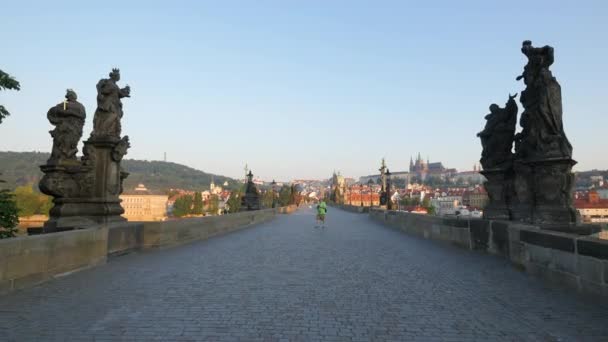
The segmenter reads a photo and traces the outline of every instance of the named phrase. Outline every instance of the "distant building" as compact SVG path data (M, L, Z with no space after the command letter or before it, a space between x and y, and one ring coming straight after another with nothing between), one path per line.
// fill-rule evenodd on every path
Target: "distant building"
M436 177L442 180L446 180L454 174L456 173L456 170L452 168L447 168L440 162L429 162L428 157L426 163L421 156L418 152L418 156L415 162L411 157L410 162L409 171L412 176L415 176L421 180L425 180L427 177L431 176Z
M357 185L353 185L346 191L345 202L343 203L355 206L362 206L366 207L373 206L380 206L380 199L379 188L364 186L363 188Z
M574 201L574 206L580 214L583 222L589 222L593 223L602 222L608 222L608 199L601 199L597 191L589 191L585 193L576 193Z
M481 186L478 186L470 190L467 190L463 193L462 198L462 204L469 207L478 209L482 209L488 204L489 198L485 188Z
M221 194L223 190L222 187L215 184L213 178L210 184L210 188L209 192L210 194L217 195Z
M600 199L608 199L608 182L606 182L603 180L602 180L598 182L598 186L593 190L597 191L598 195L599 195Z
M391 172L391 179L395 180L398 179L402 179L406 180L406 183L410 178L410 173L405 171L398 171L396 172ZM365 184L371 179L374 183L378 184L380 182L381 176L380 174L375 174L373 175L363 176L359 178L359 182Z
M167 218L168 199L168 195L158 194L154 194L147 189L143 184L139 184L133 191L128 191L120 195L122 202L121 204L125 211L123 215L128 221L161 221Z
M451 182L464 185L473 185L482 184L486 180L484 176L480 173L481 169L481 165L474 165L473 170L471 171L466 171L458 172L454 173L451 177Z
M343 204L347 202L346 193L346 183L345 179L338 171L337 175L334 170L331 181L331 185L330 189L331 191L330 196L330 200L336 203Z
M454 211L461 205L462 201L462 196L454 195L447 195L445 196L441 196L433 198L430 201L431 206L435 207L435 213L440 216L449 215L454 214Z

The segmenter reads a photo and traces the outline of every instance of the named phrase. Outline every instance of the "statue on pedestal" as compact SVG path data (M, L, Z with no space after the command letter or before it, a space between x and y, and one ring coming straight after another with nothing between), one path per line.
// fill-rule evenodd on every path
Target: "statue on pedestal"
M525 81L526 89L521 92L520 101L524 109L520 119L522 131L514 135L517 107L511 95L504 110L495 105L491 106L491 114L487 116L486 128L478 134L482 141L483 150L481 161L484 169L481 173L487 178L485 184L490 201L484 212L484 217L492 219L507 219L544 225L567 224L576 222L577 215L572 203L574 176L570 169L576 163L572 158L572 147L563 129L561 87L549 69L554 61L554 49L548 45L540 48L533 47L531 41L523 41L521 50L528 60L523 72L517 79ZM515 146L515 154L511 152L513 142Z
M84 106L76 101L76 92L68 91L65 101L49 110L48 117L55 128L51 133L53 137L53 148L51 156L46 165L40 167L45 174L40 182L39 187L42 192L54 197L49 219L44 225L43 232L52 232L90 227L94 225L126 221L120 216L124 213L119 196L123 191L122 183L129 174L121 169L121 161L130 146L128 136L121 137L121 126L120 121L123 115L121 98L130 97L130 87L120 89L116 83L120 78L119 69L113 69L109 79L101 79L97 85L98 94L97 98L98 106L95 112L93 131L89 140L84 142L83 153L81 160L76 157L78 143L81 137L85 116Z
M47 162L47 164L57 164L69 161L73 163L78 163L76 156L78 150L77 146L82 136L84 123L86 116L85 107L77 101L77 94L69 88L65 96L66 100L50 109L47 114L48 121L56 127L50 133L53 138L53 145L50 159Z
M512 151L513 143L516 127L518 107L514 99L518 94L510 95L504 109L495 104L490 105L490 114L485 116L486 122L485 128L476 135L481 139L482 147L482 157L480 161L484 169L506 168L510 166L513 155Z
M546 46L539 48L533 47L531 41L525 40L522 45L521 51L528 58L528 62L524 68L523 74L517 77L517 80L523 80L526 86L520 97L520 101L524 108L520 121L522 131L516 135L515 142L516 152L518 159L537 160L549 158L572 158L572 147L563 130L561 87L548 68L554 63L554 47Z
M386 187L387 183L387 179L386 174L388 170L386 166L385 159L386 158L382 158L381 167L377 170L381 172L380 173L381 186L380 193L380 206L386 206L388 202L388 196Z
M261 210L260 201L260 197L259 192L253 180L253 175L250 169L247 175L247 181L245 194L241 197L241 211Z
M121 129L121 120L123 116L123 112L121 99L125 97L130 97L130 86L121 89L117 84L120 79L120 70L115 68L109 74L110 79L101 79L96 86L98 94L97 101L98 106L94 116L92 138L99 137L111 137L120 139Z

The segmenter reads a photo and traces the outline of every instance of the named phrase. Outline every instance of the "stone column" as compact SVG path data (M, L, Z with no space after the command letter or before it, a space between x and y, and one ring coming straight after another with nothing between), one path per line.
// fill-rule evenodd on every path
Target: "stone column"
M515 221L532 222L532 211L534 200L532 177L533 172L530 166L526 163L520 160L516 160L513 167L514 171L514 174L512 190L511 211L511 219Z
M489 201L483 211L483 215L484 219L495 220L509 220L511 216L509 208L511 200L513 181L513 173L511 169L505 169L498 168L494 169L484 170L480 172L487 179L484 183L484 186L488 194Z
M574 174L570 171L577 162L569 158L552 158L542 160L527 162L532 171L532 184L534 196L534 204L532 210L532 221L537 224L563 224L576 223L577 219L576 209L573 206L573 200Z
M125 212L120 203L119 196L122 192L122 182L129 175L121 169L120 163L125 152L128 147L128 137L122 139L114 138L92 139L84 142L84 156L81 163L69 166L65 165L45 165L40 168L45 174L40 183L40 189L44 193L54 196L54 206L50 211L50 216L43 228L45 233L85 228L93 225L127 221L121 215Z
M123 181L129 174L121 169L121 160L128 147L128 137L121 139L107 138L92 138L84 142L86 157L85 164L90 163L94 165L95 180L94 185L91 190L91 200L97 208L96 212L103 211L102 217L98 217L97 221L101 223L123 221L127 220L120 216L125 212L120 203L119 195L123 192L122 185Z
M82 195L82 190L91 186L93 173L91 167L85 167L79 164L74 165L57 164L39 166L45 174L40 181L39 186L41 192L54 197L53 202L54 206L50 209L49 216L49 220L43 225L43 232L48 233L69 230L76 228L89 226L95 224L94 220L82 215L83 209L82 202L87 200Z

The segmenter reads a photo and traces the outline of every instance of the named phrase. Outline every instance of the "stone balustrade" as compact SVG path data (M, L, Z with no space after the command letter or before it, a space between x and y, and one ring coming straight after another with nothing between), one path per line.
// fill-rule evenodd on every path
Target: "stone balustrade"
M227 215L180 219L158 222L128 222L85 229L29 236L0 240L0 294L28 287L77 271L105 263L107 258L135 251L142 251L167 248L224 234L273 219L277 214L288 214L298 209L294 205L281 208L242 212Z
M541 229L537 226L508 221L496 221L468 218L449 218L375 209L371 209L369 215L374 220L412 235L440 241L468 249L506 257L517 267L529 273L542 278L553 285L563 286L583 293L608 297L608 240L600 233L588 234L601 230L599 226L579 226L580 235L550 230Z

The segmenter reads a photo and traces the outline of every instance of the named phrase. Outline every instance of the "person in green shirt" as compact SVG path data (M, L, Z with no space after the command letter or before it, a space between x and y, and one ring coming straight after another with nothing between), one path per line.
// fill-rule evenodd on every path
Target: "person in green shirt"
M317 206L317 217L316 215L317 223L317 228L320 225L325 228L325 218L327 211L327 206L324 200L322 198Z

